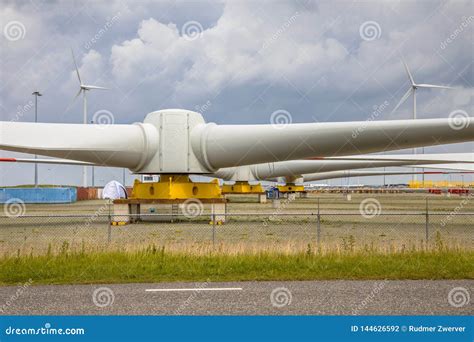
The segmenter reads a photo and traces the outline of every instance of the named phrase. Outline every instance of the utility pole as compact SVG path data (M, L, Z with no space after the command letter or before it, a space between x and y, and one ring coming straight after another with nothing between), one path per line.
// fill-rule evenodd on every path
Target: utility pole
M95 185L95 169L93 164L92 166L92 186L94 189ZM94 122L95 121L91 120L91 124L94 124Z
M422 168L422 185L424 189L425 187L425 168ZM422 153L424 156L424 147L422 147Z
M37 104L38 96L42 96L42 94L38 91L36 91L31 94L35 96L35 123L39 122L38 121L37 112ZM36 189L38 186L38 165L35 161L34 168L34 185ZM35 154L34 158L37 159L37 155Z
M86 91L88 90L84 90L83 93L83 123L86 124L87 124L87 106ZM87 187L88 183L87 170L87 166L83 166L83 187Z
M383 178L383 186L385 190L386 187L386 177L385 173L386 169L384 166L383 171L384 171Z
M414 122L417 118L416 105L416 93L417 87L415 86L413 86L413 118ZM412 180L414 183L417 182L417 175L413 173ZM414 148L413 151L413 153L416 157L417 153L417 148ZM416 167L414 171L417 171Z

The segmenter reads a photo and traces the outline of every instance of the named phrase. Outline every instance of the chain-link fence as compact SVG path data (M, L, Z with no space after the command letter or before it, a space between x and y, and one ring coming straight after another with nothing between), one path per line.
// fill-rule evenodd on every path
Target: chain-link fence
M180 212L162 213L142 212L138 220L128 222L130 217L126 215L113 215L109 207L90 214L29 214L0 216L0 254L22 253L40 254L67 249L80 250L86 248L104 249L110 246L126 249L131 249L152 246L170 246L195 249L203 247L236 246L240 248L260 248L264 247L287 248L315 248L319 247L344 249L365 248L424 248L430 245L438 245L455 246L470 249L474 247L474 213L460 210L444 212L429 209L409 211L382 211L377 201L361 201L357 211L326 209L322 206L317 206L310 212L288 212L278 209L265 213L257 213L228 211L218 215L206 210L191 215L184 215Z

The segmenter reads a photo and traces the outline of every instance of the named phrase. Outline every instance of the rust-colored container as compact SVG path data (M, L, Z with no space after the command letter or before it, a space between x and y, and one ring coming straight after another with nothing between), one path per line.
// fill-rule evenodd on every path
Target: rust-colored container
M77 187L77 199L78 201L85 200L93 200L98 198L98 192L97 188L87 187Z

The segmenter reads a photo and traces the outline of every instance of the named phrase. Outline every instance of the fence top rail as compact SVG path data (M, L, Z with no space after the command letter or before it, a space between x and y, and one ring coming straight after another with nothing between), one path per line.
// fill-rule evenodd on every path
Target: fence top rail
M270 212L268 213L220 213L216 214L210 213L204 213L194 216L187 215L180 213L147 213L136 215L138 214L98 214L94 213L88 214L46 215L0 215L0 219L9 219L46 218L101 218L130 217L181 217L190 219L202 217L218 216L233 217L245 216L248 217L274 217L301 216L306 217L317 216L319 212L301 213L274 213ZM418 212L394 212L382 213L372 216L420 216L428 214L431 216L474 216L474 212L456 212L452 211L448 212L432 212L420 211ZM326 212L320 211L318 215L322 216L334 215L347 216L362 216L361 212Z

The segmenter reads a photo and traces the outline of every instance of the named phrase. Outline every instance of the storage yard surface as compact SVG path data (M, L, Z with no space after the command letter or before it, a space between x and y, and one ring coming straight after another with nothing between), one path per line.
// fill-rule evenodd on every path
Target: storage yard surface
M45 253L48 249L97 247L102 248L108 246L132 248L150 245L186 248L212 244L234 245L244 249L284 245L288 248L305 248L309 244L346 249L361 248L398 248L423 247L428 233L429 243L470 248L474 247L474 202L471 196L446 196L418 194L352 194L349 201L344 194L310 194L309 198L281 199L279 208L272 208L272 203L258 204L253 196L230 196L227 206L227 222L222 225L211 225L210 207L206 204L201 215L190 218L180 215L161 217L144 216L141 222L119 226L110 226L109 204L103 200L81 201L70 204L26 204L24 217L0 217L0 253ZM375 212L364 215L360 205L368 198L375 206ZM158 209L142 212L149 215L166 214ZM428 197L428 218L425 211ZM320 214L318 220L318 201Z

